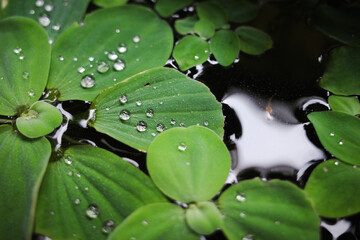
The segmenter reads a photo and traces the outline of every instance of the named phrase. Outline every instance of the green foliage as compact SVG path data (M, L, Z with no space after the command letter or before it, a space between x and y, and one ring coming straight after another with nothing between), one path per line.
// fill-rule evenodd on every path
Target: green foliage
M311 203L304 193L297 187L289 182L285 181L274 180L269 182L263 182L258 179L244 181L232 186L223 193L219 199L219 206L221 211L225 214L222 227L226 235L230 240L247 239L272 239L285 240L292 239L296 240L301 239L307 240L314 239L319 239L319 232L318 230L320 222L318 217L314 212Z
M196 16L191 16L183 19L179 19L175 21L175 25L174 26L176 31L181 34L184 35L195 32L195 24L197 23L198 19Z
M164 17L168 17L170 16L177 11L191 4L194 0L157 0L155 6L156 11L162 16Z
M224 184L229 172L231 163L229 154L226 147L218 136L212 131L206 128L197 126L193 126L188 128L175 128L167 131L157 137L149 147L147 157L147 167L151 177L158 188L166 195L176 200L186 203L204 201L211 199L220 190Z
M360 211L360 202L357 200L360 193L360 169L354 165L353 166L334 159L322 163L315 168L308 181L305 188L306 193L309 195L314 203L316 211L322 216L332 218L348 216L356 213Z
M213 2L215 2L221 5L225 11L227 15L230 22L241 23L247 22L254 19L258 14L259 6L247 0L213 0Z
M213 36L215 32L215 25L210 21L206 19L201 19L195 23L194 28L195 32L200 36L205 39L207 39Z
M348 113L348 114L356 116L356 115L360 115L360 105L359 101L357 97L349 97L339 96L331 95L328 100L329 104L333 111Z
M212 39L211 38L210 48L216 59L220 64L224 66L228 66L232 64L238 55L239 50L240 48L240 44L239 39L234 31L230 30L221 30L217 32L216 33Z
M252 27L246 26L241 26L236 29L236 33L238 34L240 42L240 50L248 54L257 55L259 55L263 53L267 50L271 48L273 44L272 40L270 36L264 32L258 29Z
M111 7L115 7L124 5L129 1L127 0L93 0L94 1L92 2L98 6L107 8Z
M221 27L227 23L227 16L224 10L216 3L209 1L205 1L207 2L202 2L197 5L196 10L198 15L200 19L205 19L212 22L217 28Z
M2 219L0 222L0 239L26 239L30 240L32 234L36 201L40 183L43 177L51 151L50 143L44 137L36 139L29 139L25 138L16 131L10 125L0 125L0 167L1 171L0 178L0 215Z

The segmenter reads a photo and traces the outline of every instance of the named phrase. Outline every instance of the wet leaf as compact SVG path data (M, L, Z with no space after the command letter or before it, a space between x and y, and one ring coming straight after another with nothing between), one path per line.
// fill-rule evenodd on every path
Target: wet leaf
M308 194L314 203L315 208L320 215L325 217L334 218L348 216L360 212L360 203L357 198L360 194L360 168L355 167L334 159L335 160L329 160L317 166L311 174L305 188L306 193Z
M155 203L143 207L137 210L126 219L111 235L107 240L126 240L130 239L143 240L164 240L168 239L175 240L199 240L200 237L191 231L186 224L185 219L185 210L175 204L165 203Z
M211 37L215 34L215 25L210 21L206 19L202 19L198 21L197 21L195 25L194 24L194 29L196 33L202 37L202 38L207 39Z
M234 31L230 30L221 30L216 32L214 36L211 38L210 47L211 51L214 55L216 59L220 64L224 66L228 66L232 64L238 55L239 53L240 46L239 39Z
M314 112L308 115L309 119L314 126L317 134L323 146L332 154L339 159L348 163L352 164L356 164L360 165L360 158L359 160L360 152L360 119L351 115L340 112L328 111L323 112Z
M347 97L339 96L331 95L328 100L329 104L333 111L342 112L347 113L351 115L359 115L360 113L360 105L359 101L357 97Z
M36 211L36 232L43 234L53 239L84 239L93 240L105 239L111 231L136 209L147 204L166 201L149 178L137 168L112 153L102 149L84 145L71 147L65 151L64 156L58 161L52 161L49 165L40 190L39 199Z
M174 13L179 10L191 4L194 0L157 0L155 4L155 8L158 13L163 17L169 17Z
M193 33L195 30L194 28L195 24L198 20L199 19L195 16L192 16L176 20L174 26L177 32L183 35L185 35L189 33Z
M141 72L150 68L164 65L170 55L173 44L172 30L166 22L158 18L156 14L149 9L141 6L131 5L127 5L122 7L102 9L98 10L87 16L83 26L78 26L74 25L65 32L53 48L50 74L47 89L58 89L60 93L60 100L78 99L92 101L96 95L106 88L137 73Z
M246 26L241 26L236 29L236 33L238 34L240 42L240 50L248 54L257 55L259 55L263 53L267 50L271 48L273 44L272 40L270 36L264 32L258 29L252 27Z
M181 73L173 69L161 68L155 68L136 75L110 88L103 92L96 98L90 108L95 110L95 121L88 123L98 131L105 133L118 140L130 146L143 151L146 151L156 135L165 130L179 126L204 125L215 131L219 136L223 136L223 118L221 105L214 97L206 86L198 82L188 78Z
M127 0L93 0L93 3L97 5L98 6L107 8L110 7L115 7L124 5L129 1Z
M325 89L339 95L360 95L360 80L359 82L360 70L359 66L360 64L360 48L351 47L347 46L336 48L331 52L330 58L327 64L326 70L324 75L320 81L320 86Z
M301 240L320 239L319 230L320 221L318 217L315 213L310 202L303 191L296 186L287 181L274 180L269 182L263 182L258 179L242 181L238 184L232 186L228 189L220 196L219 201L220 210L225 214L222 228L226 235L230 240L245 239L258 239L269 240L273 239L282 240L288 240L288 239Z
M0 215L3 220L0 223L0 239L32 239L31 237L33 228L35 207L41 180L42 180L51 151L50 143L44 137L36 139L27 139L20 134L13 130L12 126L6 125L0 125L0 167L1 171L0 178L0 208Z
M0 66L0 115L13 115L17 114L20 107L24 105L28 106L37 101L40 97L45 87L48 75L50 60L50 47L46 33L38 24L32 20L21 17L13 17L0 21L0 54L2 58L2 63Z
M230 22L242 23L247 22L253 19L257 16L259 10L257 5L249 1L245 0L214 0L212 1L216 2L222 6L226 13Z
M36 138L50 133L57 127L61 124L62 120L62 115L60 111L56 107L46 102L39 101L31 105L29 109L22 113L16 120L16 124L17 128L21 133L27 137L32 138Z
M147 157L147 168L156 186L166 195L175 200L186 203L204 201L208 200L215 196L223 186L229 173L231 162L229 153L226 147L220 138L212 131L204 127L197 126L193 126L188 128L177 128L171 129L158 136L149 147Z
M200 19L206 19L210 21L217 27L221 27L227 23L227 16L225 12L222 7L218 4L210 1L205 1L207 2L202 2L197 5L196 8L197 13Z
M47 33L52 42L55 42L64 30L68 28L72 23L81 21L84 15L90 0L20 0L7 0L8 4L4 11L4 17L11 16L22 16L30 18L36 21L42 25Z
M202 63L206 61L210 54L209 48L209 44L204 40L199 37L193 35L189 35L179 40L179 42L175 45L173 53L173 57L174 57L181 70L184 71L190 68Z

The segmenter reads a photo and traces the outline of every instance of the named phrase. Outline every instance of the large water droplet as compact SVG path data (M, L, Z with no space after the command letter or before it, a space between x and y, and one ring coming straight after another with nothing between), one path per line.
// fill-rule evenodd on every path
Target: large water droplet
M86 70L85 69L84 67L80 67L76 70L80 73L82 73ZM77 61L77 60L76 59L76 61Z
M139 121L136 127L139 132L143 132L147 130L147 126L146 122L142 121Z
M95 81L94 77L89 75L85 75L82 79L81 82L81 86L84 88L91 88L95 85Z
M125 121L130 119L130 112L127 110L122 110L119 115L119 116L121 120L125 120Z
M38 0L35 2L35 6L38 7L42 7L44 4L44 0Z
M122 95L119 99L120 103L125 104L128 100L127 96L126 95Z
M149 108L146 112L146 116L150 118L151 117L153 117L154 113L153 109Z
M117 49L118 49L119 53L125 53L127 50L127 48L125 44L120 44Z
M113 61L116 61L114 60L118 59L118 55L113 51L109 53L108 54L108 58Z
M104 73L108 71L110 67L107 63L103 62L101 62L97 67L97 71L100 73Z
M54 6L53 5L47 4L48 5L45 5L44 9L46 10L44 11L51 12L53 10Z
M38 19L39 23L43 26L45 27L49 26L49 25L51 22L50 18L45 14L41 15Z
M160 123L161 124L157 124L156 129L159 133L160 132L164 131L165 127L164 124Z
M122 60L118 60L114 63L113 68L117 71L119 71L124 70L125 66L125 64Z
M187 147L185 143L181 143L178 145L178 149L181 151L185 151Z
M110 220L109 220L105 222L102 228L102 232L106 234L108 234L113 231L113 230L115 226L115 225L114 221Z
M239 202L244 202L246 199L244 196L239 194L239 195L236 196L236 200L241 201Z
M140 37L137 35L133 37L133 42L136 43L140 42L141 38L140 40Z
M99 214L99 210L98 206L94 204L90 204L86 210L85 212L87 217L92 218L90 219L94 219L97 218Z

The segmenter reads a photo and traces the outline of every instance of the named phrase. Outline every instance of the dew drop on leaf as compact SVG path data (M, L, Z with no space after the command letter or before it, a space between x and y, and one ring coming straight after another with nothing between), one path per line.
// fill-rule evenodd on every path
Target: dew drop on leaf
M78 61L78 59L79 58L75 57L74 56L73 61Z
M146 116L150 118L151 117L153 117L154 113L153 109L149 108L146 112Z
M241 201L239 202L243 202L247 199L245 197L241 195L237 195L236 198L236 200Z
M199 56L195 55L194 57L197 61L199 58Z
M78 205L82 202L81 201L78 197L77 200L76 198L74 202L77 206Z
M95 80L93 76L85 75L81 80L81 86L84 88L90 88L94 87L95 83Z
M204 125L207 126L208 126L209 122L208 121L204 121Z
M254 238L255 237L251 234L247 234L241 239L244 240L253 240Z
M125 53L127 50L127 48L125 44L120 44L117 49L118 49L119 53Z
M120 33L120 29L116 29L115 31L116 33Z
M63 56L59 56L59 61L64 61L64 57Z
M125 104L128 100L127 96L126 95L122 95L119 99L120 103Z
M71 172L70 170L68 173L69 176L72 176L73 174L72 170Z
M176 119L171 119L170 122L171 126L172 125L176 124Z
M113 51L109 53L108 54L108 59L114 61L117 59L118 59L118 55Z
M42 7L44 4L44 0L38 0L35 2L35 6L38 7Z
M56 31L60 30L60 26L61 28L60 24L55 24L57 25L54 25L53 24L52 29Z
M343 140L339 141L339 145L343 145L345 143L342 141Z
M110 67L107 63L103 62L101 62L97 67L97 71L100 73L104 73L108 71Z
M116 71L120 71L124 69L125 67L125 63L121 60L117 60L114 64L113 66Z
M185 125L182 121L179 125L181 127L183 127Z
M31 98L32 97L35 95L35 91L32 89L31 88L28 92L28 94Z
M42 25L44 27L50 26L49 25L51 22L50 18L45 14L44 14L42 15L38 18L38 20L41 26Z
M115 226L115 225L114 221L110 220L109 220L105 222L102 228L102 232L106 234L108 234L113 231L113 230Z
M163 132L165 128L164 124L160 123L161 124L157 124L156 129L158 132Z
M275 224L279 225L277 224L280 224L280 222L281 221L277 220L276 219Z
M35 10L31 9L29 12L30 16L31 15L35 14Z
M46 10L44 11L51 12L53 10L54 6L53 5L47 4L48 5L45 5L44 9Z
M93 60L94 62L94 57L89 57L88 60L92 62Z
M139 121L136 127L139 132L143 132L147 130L147 123L143 121Z
M137 103L136 104L137 106L141 106L142 104L143 103L139 100L135 102Z
M136 43L140 42L141 38L140 40L140 37L137 35L133 37L133 42Z
M336 135L332 132L331 131L330 136L334 136Z
M14 53L19 54L22 50L22 48L17 48L13 50Z
M178 149L181 151L185 151L187 147L185 143L181 143L178 145Z
M87 187L85 187L84 190L87 191L90 189Z
M186 165L189 166L190 166L190 162L186 162Z
M29 77L29 73L28 72L24 72L22 76L24 79L28 79Z
M247 215L243 212L241 212L240 215L240 217L245 217Z
M99 214L99 210L98 206L94 204L90 204L86 210L85 212L87 217L93 219L97 218Z
M22 60L26 57L23 55L22 55L18 57L20 58L18 59Z
M67 165L71 165L72 163L72 158L69 156L65 156L64 161Z
M142 223L144 225L148 225L148 222L145 220L143 220Z
M76 70L80 73L82 73L86 70L85 69L84 67L80 67ZM75 61L75 60L74 59L74 61ZM76 59L76 61L77 61L77 60Z
M340 164L338 163L340 162L336 161L334 163L336 166Z
M120 119L125 121L130 119L130 112L127 110L122 110L119 115Z

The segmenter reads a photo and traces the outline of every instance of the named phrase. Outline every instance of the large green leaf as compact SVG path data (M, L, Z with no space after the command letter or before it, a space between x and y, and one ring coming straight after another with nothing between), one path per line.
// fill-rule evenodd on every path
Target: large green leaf
M286 240L290 239L295 240L306 240L319 239L319 228L320 222L304 192L294 185L287 181L274 180L269 182L263 182L258 179L244 181L232 186L221 195L219 201L221 211L225 214L223 222L223 230L230 240L246 239L279 240Z
M184 71L199 64L201 64L206 61L210 54L208 42L204 40L199 37L193 35L189 35L179 40L179 42L175 45L173 53L173 57L174 57L181 70Z
M227 22L227 16L225 12L221 6L217 3L209 1L199 3L196 7L196 10L198 15L200 19L206 19L212 22L216 27L220 27L224 26Z
M4 0L4 2L9 2L4 10L4 16L22 16L34 19L34 20L39 22L44 28L48 34L50 38L51 42L55 42L62 32L67 28L74 22L80 22L82 19L87 7L90 0L20 0Z
M226 147L220 138L212 131L204 127L196 126L192 126L188 128L173 128L161 134L153 141L148 150L147 161L147 168L154 182L161 191L168 196L176 200L186 203L204 201L211 199L223 186L229 173L231 162L229 153Z
M229 21L238 23L242 23L247 22L253 19L257 16L258 12L258 6L255 4L247 0L212 0L215 2L219 3L224 9L227 14L228 18Z
M19 112L19 107L25 105L30 105L39 99L45 87L49 71L50 57L50 47L46 33L41 27L32 20L21 17L11 17L0 22L0 54L1 58L0 73L0 115L14 115Z
M204 125L215 131L219 136L223 136L223 128L224 120L221 108L221 104L217 102L207 87L200 83L188 78L183 74L173 69L163 68L155 68L136 75L104 91L96 98L91 106L92 111L95 111L95 120L90 121L89 125L94 127L97 131L105 133L126 144L139 150L146 151L156 135L166 129L179 126Z
M155 8L161 16L165 17L169 17L170 16L177 11L191 4L194 0L157 0L155 4Z
M104 7L115 7L124 5L129 1L127 0L93 0L93 3L97 5L97 6Z
M269 35L262 31L253 27L247 26L241 26L236 29L236 33L238 34L240 42L240 50L248 54L257 55L261 54L272 47L273 43L271 38Z
M177 32L183 35L185 35L189 33L193 33L195 30L194 28L196 23L198 20L197 16L190 16L185 18L176 20L174 26Z
M149 9L141 6L131 5L127 5L122 7L102 9L98 10L87 16L83 26L72 25L61 37L53 48L50 74L47 89L58 89L60 93L60 100L78 99L92 101L94 97L104 89L114 84L135 74L153 67L162 66L167 60L170 55L173 44L173 38L171 29L166 22L158 18L156 14Z
M169 240L167 239L176 240L199 240L200 236L191 231L186 224L185 219L185 210L175 204L165 203L157 203L145 206L137 210L126 219L110 236L107 240Z
M320 81L320 86L325 89L339 95L360 95L360 80L359 82L360 70L359 66L360 64L360 48L347 46L343 46L332 50L329 61L327 64L326 72Z
M230 30L221 30L216 32L214 36L211 38L210 47L211 51L214 55L216 59L220 64L224 66L228 66L232 64L238 55L239 53L240 48L240 44L239 39L234 31Z
M0 222L0 239L31 239L33 227L33 221L37 196L41 181L45 171L51 151L50 143L44 138L32 139L28 139L24 137L8 125L0 125L0 184L0 215L2 219Z
M360 165L360 119L358 118L342 112L324 111L326 112L314 112L308 115L309 120L311 121L315 128L317 134L321 142L326 149L333 155L341 160L351 164L355 164Z
M51 162L49 165L41 187L37 209L36 228L36 232L44 234L53 239L105 239L107 234L111 232L114 227L119 224L136 209L144 205L156 202L162 202L166 201L147 176L134 166L115 155L105 150L89 146L75 146L66 150L62 159L58 161Z
M333 111L335 111L347 113L351 115L360 115L360 105L359 101L357 97L347 97L341 96L331 95L328 100L330 106Z
M342 217L357 213L360 211L360 202L358 199L360 195L360 169L355 166L352 166L335 159L336 160L330 160L320 164L314 170L310 176L305 188L306 193L310 196L314 203L317 211L321 216L332 218Z

